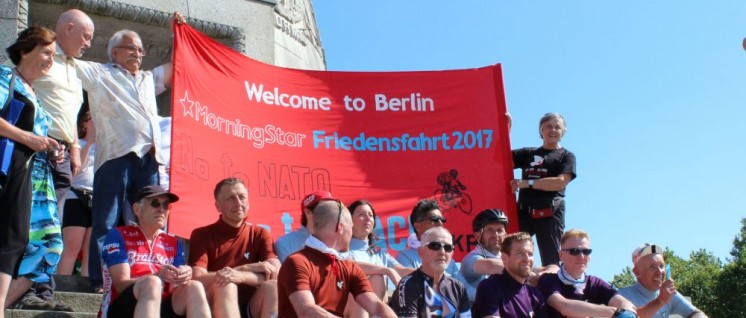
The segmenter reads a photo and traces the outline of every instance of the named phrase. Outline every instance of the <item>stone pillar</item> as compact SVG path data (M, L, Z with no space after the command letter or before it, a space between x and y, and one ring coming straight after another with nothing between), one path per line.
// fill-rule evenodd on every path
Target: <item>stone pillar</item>
M28 25L28 9L29 5L27 0L0 0L2 2L2 6L0 6L0 48L3 50L0 53L0 64L10 63L7 56L5 49L13 43L17 38L18 31L25 29Z

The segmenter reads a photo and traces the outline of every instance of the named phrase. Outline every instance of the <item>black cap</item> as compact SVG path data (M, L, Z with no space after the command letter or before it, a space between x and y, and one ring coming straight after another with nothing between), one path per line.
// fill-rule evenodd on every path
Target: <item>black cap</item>
M163 188L157 185L150 185L152 186L147 186L143 188L137 193L136 198L136 202L138 202L144 198L150 198L162 195L168 196L170 202L177 202L180 198L174 194L169 192Z

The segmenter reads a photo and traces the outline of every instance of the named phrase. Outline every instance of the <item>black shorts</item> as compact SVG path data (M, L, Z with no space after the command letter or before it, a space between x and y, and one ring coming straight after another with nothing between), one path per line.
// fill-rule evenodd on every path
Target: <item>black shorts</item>
M118 295L118 296L109 306L107 314L107 317L112 318L130 318L134 316L135 308L137 301L133 293L134 284L132 284ZM187 317L178 315L174 312L170 296L169 298L162 299L161 304L160 317L165 318L175 317L173 318Z
M81 200L76 198L72 199L65 200L63 217L62 228L69 226L74 226L87 228L92 226L92 209L89 207L83 204Z

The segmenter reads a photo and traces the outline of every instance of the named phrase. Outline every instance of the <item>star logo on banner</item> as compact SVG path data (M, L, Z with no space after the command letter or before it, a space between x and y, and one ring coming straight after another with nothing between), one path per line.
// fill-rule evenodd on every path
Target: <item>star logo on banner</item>
M183 116L187 116L194 118L193 107L195 103L195 101L190 100L188 95L188 91L185 91L185 94L183 98L179 100L181 103L183 107Z

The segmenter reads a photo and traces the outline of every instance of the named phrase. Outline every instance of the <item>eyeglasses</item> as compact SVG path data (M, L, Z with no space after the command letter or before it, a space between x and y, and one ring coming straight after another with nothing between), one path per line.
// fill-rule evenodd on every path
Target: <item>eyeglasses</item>
M335 227L335 229L339 227L341 221L342 207L342 203L339 201L337 201L339 207L338 214L338 218L337 223Z
M433 217L425 218L421 219L416 222L420 222L428 220L433 224L435 224L439 222L443 224L445 224L447 220L446 219L445 217L435 216L431 216Z
M563 249L563 251L565 251L569 253L573 256L578 256L582 253L585 256L587 256L591 254L593 249L570 248L568 249Z
M157 199L154 199L150 201L150 203L151 207L156 208L156 209L162 207L167 210L169 208L170 204L170 202L168 201L164 201L162 202Z
M441 248L445 250L444 251L448 253L453 252L454 248L454 245L446 243L433 241L426 244L426 247L431 250L435 251L439 251Z
M146 54L144 48L133 45L118 45L120 46L115 46L115 48L124 49L128 50L131 53L137 52L140 56L145 56Z

